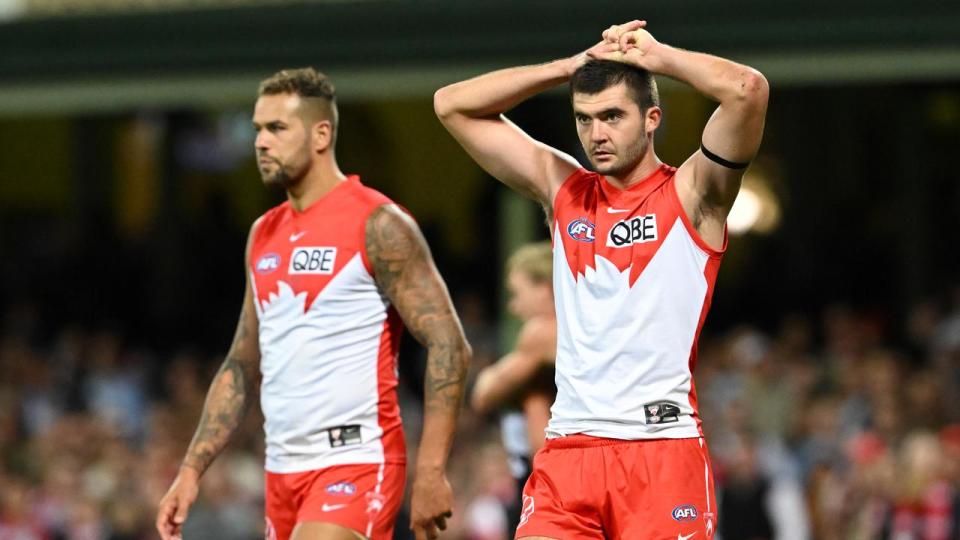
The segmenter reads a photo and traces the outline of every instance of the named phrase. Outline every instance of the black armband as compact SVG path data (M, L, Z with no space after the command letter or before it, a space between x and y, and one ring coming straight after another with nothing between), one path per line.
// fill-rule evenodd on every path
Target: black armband
M749 164L749 162L735 162L729 161L715 154L709 150L702 143L700 148L702 152L707 158L724 167L736 170L745 169Z

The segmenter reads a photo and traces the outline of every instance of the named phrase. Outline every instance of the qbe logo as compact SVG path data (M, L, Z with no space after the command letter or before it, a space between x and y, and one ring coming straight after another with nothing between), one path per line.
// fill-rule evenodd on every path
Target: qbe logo
M331 274L333 273L337 251L337 247L298 247L293 250L288 271L289 275L304 274Z
M592 243L595 239L595 225L586 218L581 217L570 222L567 227L568 235L576 241Z
M638 243L644 243L658 240L657 231L656 214L649 214L617 222L611 229L607 237L607 246L616 248L625 247Z
M672 510L672 516L674 520L682 522L697 520L698 514L697 510L694 505L686 504L684 505L679 505Z
M275 253L267 253L260 257L255 267L256 272L262 274L267 274L272 272L279 268L281 257Z

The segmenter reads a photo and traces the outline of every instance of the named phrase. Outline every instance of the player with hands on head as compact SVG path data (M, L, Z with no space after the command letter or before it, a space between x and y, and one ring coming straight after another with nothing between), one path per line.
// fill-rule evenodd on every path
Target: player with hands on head
M743 173L761 143L769 90L767 81L757 70L723 58L673 47L655 39L644 20L608 27L599 42L579 54L543 64L502 69L439 89L434 96L435 111L445 127L482 168L515 191L540 203L546 211L553 238L553 281L557 321L556 400L552 407L545 446L534 458L533 470L524 490L523 511L516 537L529 539L605 538L703 540L714 536L717 516L712 474L693 383L698 338L709 310L720 262L727 245L726 220L739 190ZM654 135L663 118L654 75L666 76L690 86L718 104L702 131L698 149L677 168L661 163L654 150ZM592 170L587 170L567 154L533 139L504 115L526 99L563 83L569 83L574 124Z

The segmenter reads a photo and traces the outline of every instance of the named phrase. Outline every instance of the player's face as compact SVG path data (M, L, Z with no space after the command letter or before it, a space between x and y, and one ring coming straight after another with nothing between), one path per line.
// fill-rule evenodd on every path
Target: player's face
M551 314L554 309L554 302L552 294L552 287L550 283L537 283L524 273L519 271L511 271L507 278L507 286L510 293L510 299L508 305L510 312L522 320L528 320L534 317Z
M264 184L288 187L297 184L305 176L311 165L310 134L298 112L300 105L300 97L292 94L262 95L256 102L253 118L253 126L257 133L255 147L258 166Z
M574 93L572 101L578 134L586 154L597 172L605 175L620 176L627 174L641 161L649 146L651 134L649 115L642 112L624 82L607 88L596 94ZM647 113L652 109L660 110L652 106Z

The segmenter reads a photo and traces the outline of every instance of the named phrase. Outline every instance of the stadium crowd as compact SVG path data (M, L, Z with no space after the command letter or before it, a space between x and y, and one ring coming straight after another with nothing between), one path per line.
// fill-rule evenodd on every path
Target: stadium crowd
M815 315L792 314L766 329L745 325L712 335L708 324L697 361L697 391L718 485L720 536L724 539L835 539L954 540L960 537L960 289L951 296L916 303L900 321L891 314L844 305L828 306ZM8 307L0 338L0 540L138 540L157 537L153 529L155 506L176 472L219 359L185 348L169 356L132 346L111 326L43 329L37 308ZM449 468L458 504L445 539L496 540L511 537L505 508L517 497L494 417L481 417L468 410L463 413ZM204 476L200 501L193 509L183 535L189 539L245 540L263 537L262 416L254 409L226 452ZM457 303L475 353L472 373L498 358L497 329L469 295L461 295ZM409 449L418 438L420 408L415 382L408 381L400 387ZM405 538L407 517L402 513L397 537ZM400 362L423 362L415 350Z

